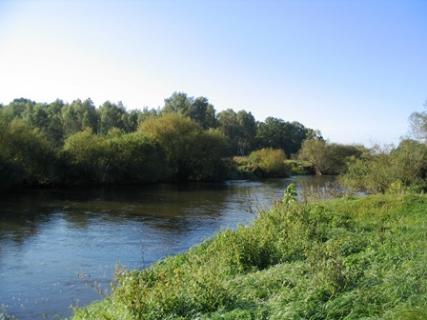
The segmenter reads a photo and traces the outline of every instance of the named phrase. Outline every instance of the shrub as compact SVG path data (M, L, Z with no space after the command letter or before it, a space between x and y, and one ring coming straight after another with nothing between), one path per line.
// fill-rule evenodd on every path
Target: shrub
M179 114L171 113L167 113L158 118L151 118L142 123L140 128L140 132L158 143L165 151L170 168L173 170L173 175L176 180L215 180L222 179L223 167L222 159L225 153L226 142L225 138L219 131L213 130L203 131L199 125L190 119Z
M284 161L285 167L286 167L286 171L291 175L310 175L315 174L315 169L312 163L308 161L300 160L293 160L289 159Z
M388 152L383 150L373 149L361 159L350 159L346 172L340 179L344 186L353 190L360 190L372 193L396 192L400 192L404 189L425 190L427 186L426 180L427 176L427 146L421 143L411 140L403 140L398 147Z
M286 156L283 150L280 149L264 148L263 149L257 150L250 153L249 158L250 161L255 164L268 176L279 176L285 174L285 168L284 161L286 160Z
M360 146L346 145L331 143L329 143L323 140L315 139L305 140L304 142L298 156L300 160L304 160L312 163L315 169L316 173L320 175L325 174L336 175L342 173L345 169L347 159L351 157L359 158L364 153L364 148Z
M167 177L169 171L167 165L165 156L161 148L147 138L138 133L124 134L116 130L111 131L105 136L95 135L89 129L75 134L69 137L65 142L62 155L66 166L69 166L67 179L72 183L95 183L100 184L127 183L143 183L159 181Z
M0 187L7 187L21 185L33 185L38 184L43 185L52 183L55 179L55 154L51 145L45 135L40 132L40 130L31 128L23 120L15 120L9 121L2 117L0 120Z

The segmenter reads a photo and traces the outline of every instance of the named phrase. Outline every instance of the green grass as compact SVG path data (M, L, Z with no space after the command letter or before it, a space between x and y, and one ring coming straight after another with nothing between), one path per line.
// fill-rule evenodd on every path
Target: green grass
M143 271L119 272L117 276L117 285L109 298L76 311L74 319L287 319L427 319L427 196L418 195L390 196L379 195L358 199L341 199L307 204L277 205L267 212L262 213L252 226L240 228L236 231L226 231L183 254L166 259Z

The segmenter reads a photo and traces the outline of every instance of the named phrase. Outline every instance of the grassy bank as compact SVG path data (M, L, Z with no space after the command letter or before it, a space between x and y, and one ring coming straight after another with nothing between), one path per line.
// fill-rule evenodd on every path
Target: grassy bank
M166 259L143 271L119 272L117 276L117 286L109 298L85 308L76 310L74 319L362 319L427 319L427 196L416 195L396 196L377 195L359 199L343 199L307 204L276 205L268 212L262 213L252 226L240 228L236 231L226 231L183 254Z

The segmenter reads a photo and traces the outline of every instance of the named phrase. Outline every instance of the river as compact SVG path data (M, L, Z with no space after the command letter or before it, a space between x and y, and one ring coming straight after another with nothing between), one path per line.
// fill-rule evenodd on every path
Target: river
M85 189L34 190L0 196L0 306L0 320L3 312L22 320L55 319L72 315L71 306L81 306L102 298L103 294L107 293L116 267L120 265L132 269L145 267L166 256L177 254L227 228L234 228L240 224L249 224L256 216L258 212L271 206L273 202L280 200L287 185L292 182L296 183L299 191L308 189L323 190L334 180L330 177L300 177L277 179L260 182L246 181L230 181L223 184L203 184L159 185L140 187L125 187Z

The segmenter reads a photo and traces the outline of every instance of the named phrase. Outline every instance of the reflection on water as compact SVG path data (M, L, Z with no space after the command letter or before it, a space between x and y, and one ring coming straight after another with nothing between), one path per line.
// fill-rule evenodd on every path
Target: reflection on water
M166 256L179 253L200 242L224 228L234 228L239 224L249 224L260 210L266 209L275 201L280 199L286 186L294 180L300 188L322 188L332 179L328 177L300 177L287 179L278 179L261 182L235 181L219 184L158 185L145 187L128 187L93 189L43 190L3 196L0 201L0 305L5 305L9 313L21 319L44 319L59 315L71 315L70 305L84 305L94 300L102 298L96 288L104 290L109 288L115 267L119 264L131 268L142 268Z

